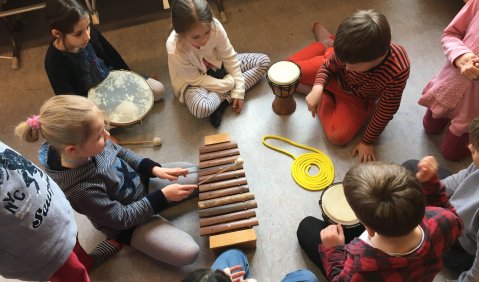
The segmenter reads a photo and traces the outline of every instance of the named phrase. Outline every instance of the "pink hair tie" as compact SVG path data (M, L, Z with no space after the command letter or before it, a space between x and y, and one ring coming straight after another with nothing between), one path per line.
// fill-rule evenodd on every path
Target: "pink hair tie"
M41 128L41 124L38 115L34 115L30 117L29 117L26 122L27 122L28 126L33 129L38 130Z

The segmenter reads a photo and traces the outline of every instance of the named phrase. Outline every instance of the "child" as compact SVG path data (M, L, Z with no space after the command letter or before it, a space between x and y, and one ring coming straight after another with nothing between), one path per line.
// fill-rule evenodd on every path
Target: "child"
M210 117L211 124L215 127L219 126L225 109L231 103L233 112L240 113L243 107L245 92L260 80L267 71L270 61L267 55L254 53L237 54L230 42L224 29L218 20L213 18L211 10L206 0L175 0L171 6L173 31L169 35L166 43L169 72L174 92L180 102L185 103L192 114L199 118Z
M318 41L293 55L288 59L300 65L302 71L301 84L298 91L307 94L306 99L309 110L313 117L318 116L327 138L334 144L343 145L349 142L367 122L367 126L360 142L352 149L352 156L358 155L361 162L375 160L374 145L379 136L398 109L409 74L409 61L404 48L391 42L391 34L389 25L385 16L371 10L357 12L342 22L339 27L335 37L319 24L312 26L317 36ZM334 51L329 47L334 37Z
M298 227L298 237L300 245L304 248L308 255L320 268L330 281L432 281L442 267L442 255L460 235L463 229L460 219L449 202L443 186L436 176L437 163L433 156L422 158L418 165L419 171L415 178L412 172L400 165L377 162L364 163L354 167L347 172L343 183L346 199L359 220L367 228L365 232L350 242L345 242L345 232L340 225L326 225L323 221L310 217L303 220Z
M106 140L109 134L104 128L104 118L102 112L87 98L74 95L61 95L50 98L41 108L39 116L32 116L29 123L23 122L17 126L15 133L27 141L36 141L41 134L47 141L41 148L39 155L40 161L46 168L46 172L57 182L76 211L87 216L95 227L101 231L110 239L114 239L123 244L128 244L155 259L176 266L190 265L197 257L200 248L189 235L175 227L157 214L168 206L168 201L179 201L189 196L198 185L184 185L177 183L168 185L169 181L178 180L179 176L187 176L188 170L177 166L190 167L194 165L186 163L160 165L152 160L137 155L131 151ZM197 177L195 173L178 182L185 183L197 183ZM164 179L159 181L156 177Z
M447 60L441 69L425 87L419 100L419 104L425 106L427 110L423 118L423 125L426 133L439 134L446 125L450 124L442 142L440 150L445 159L454 161L463 159L469 155L468 145L469 139L467 129L471 120L479 115L479 98L477 94L479 90L479 66L479 42L476 38L479 28L479 0L470 0L445 29L441 40Z
M442 180L450 197L450 203L456 208L457 212L464 224L465 231L449 251L444 254L444 264L451 269L459 272L460 274L457 281L479 281L479 262L477 253L479 249L479 226L476 224L479 219L479 189L478 189L479 181L479 117L473 119L469 126L469 149L471 153L473 161L467 168ZM406 162L409 166L415 162L411 160Z
M121 246L113 241L103 241L89 256L83 249L77 239L77 229L72 208L57 184L47 176L44 172L4 143L0 142L0 191L3 207L0 211L0 221L2 225L0 232L0 274L5 278L14 279L44 281L89 281L88 270L102 262L117 252Z
M45 59L45 69L53 89L56 95L67 94L73 94L87 97L88 90L103 81L108 75L111 70L130 70L120 55L101 34L98 30L91 25L91 20L88 11L75 0L47 0L46 5L46 19L50 27L54 39L48 48ZM161 99L164 93L163 83L151 78L145 79L153 92L155 101Z
M211 269L202 269L192 272L189 276L182 280L182 282L238 282L242 281L255 282L256 280L247 278L250 276L250 269L248 260L246 256L242 251L235 249L231 249L222 253L215 261L211 267ZM318 282L318 280L314 274L310 271L305 269L301 269L287 274L281 282Z

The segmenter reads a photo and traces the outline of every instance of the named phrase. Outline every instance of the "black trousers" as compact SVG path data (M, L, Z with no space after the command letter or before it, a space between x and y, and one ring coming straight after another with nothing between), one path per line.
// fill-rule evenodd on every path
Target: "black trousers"
M297 235L298 241L300 245L311 261L317 265L325 277L327 277L326 272L323 266L319 252L319 246L321 243L320 233L322 229L326 228L329 224L324 221L314 217L310 216L303 219L300 223L297 230ZM355 238L361 235L365 230L364 225L360 225L353 228L343 228L345 237L345 244L347 244Z

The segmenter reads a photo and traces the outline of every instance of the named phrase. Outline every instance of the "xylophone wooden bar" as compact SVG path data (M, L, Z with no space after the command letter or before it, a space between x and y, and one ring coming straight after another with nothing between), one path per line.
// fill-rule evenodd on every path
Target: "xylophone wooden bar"
M200 147L199 166L199 199L198 206L199 210L200 236L209 235L210 248L214 249L238 245L245 246L255 246L256 234L253 227L259 224L254 208L258 208L254 195L249 189L245 172L237 143L231 141L229 135L225 134L205 136L205 145Z

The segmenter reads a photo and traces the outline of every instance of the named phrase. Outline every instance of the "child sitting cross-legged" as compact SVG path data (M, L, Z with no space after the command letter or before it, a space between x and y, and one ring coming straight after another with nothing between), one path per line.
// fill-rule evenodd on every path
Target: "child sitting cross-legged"
M461 221L449 201L444 187L437 177L437 163L434 157L428 156L419 161L417 177L408 169L400 165L377 162L370 162L357 165L346 173L343 183L346 199L354 212L367 231L350 242L345 242L345 230L339 225L327 225L322 221L312 217L305 218L300 224L297 232L299 243L313 261L318 265L329 281L432 281L442 267L442 254L451 247L463 230Z

